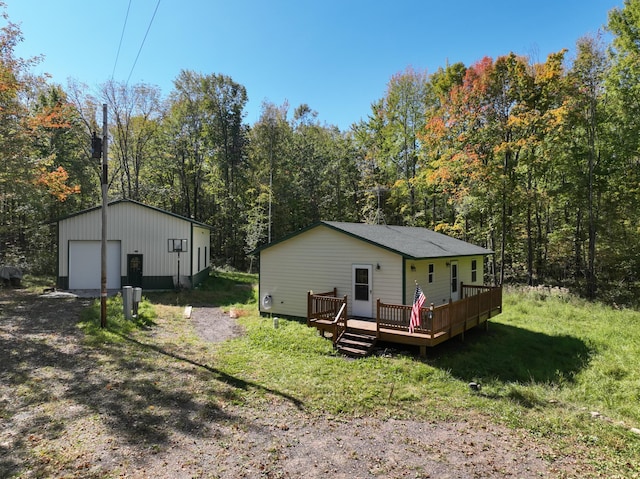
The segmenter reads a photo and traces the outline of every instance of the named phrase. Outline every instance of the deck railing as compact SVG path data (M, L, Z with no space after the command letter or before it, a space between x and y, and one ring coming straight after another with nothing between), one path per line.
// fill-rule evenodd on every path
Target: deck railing
M405 331L409 329L412 307L411 305L398 305L382 303L379 299L377 302L377 330L379 334L380 329L393 329ZM426 334L434 334L448 329L450 322L450 304L444 304L446 305L422 307L420 311L420 319L419 323L415 328L415 332Z
M307 323L312 320L317 319L326 319L333 318L339 309L341 299L337 297L337 290L335 287L332 291L321 293L313 293L313 291L309 291L307 295Z
M313 325L319 327L319 329L330 331L333 337L334 344L347 327L347 295L341 297L337 297L337 290L335 287L332 291L318 294L308 291L307 307L307 325Z
M462 301L467 301L466 311L468 315L474 315L479 318L487 314L491 315L494 311L502 309L502 287L498 286L489 286L467 285L461 284L462 296Z
M452 335L463 333L471 323L478 324L480 320L490 317L497 311L501 311L502 303L502 287L472 286L462 285L462 299L437 306L431 305L421 308L419 324L415 328L415 332L432 335L446 332ZM408 331L411 315L412 305L399 305L382 303L379 299L377 305L377 330L379 335L380 329L394 329Z
M342 335L347 329L347 296L344 296L344 300L341 307L339 311L335 317L333 322L335 325L335 327L332 339L334 345Z
M420 322L415 328L415 333L428 335L433 338L443 334L452 337L458 334L464 335L465 331L497 314L502 311L502 287L467 285L461 284L461 299L437 306L432 303L420 309ZM331 331L334 343L347 328L347 296L338 297L335 287L333 291L317 294L308 291L307 325L317 327L320 331ZM385 304L378 299L376 309L376 330L379 338L381 329L396 330L400 333L408 331L411 315L412 305Z

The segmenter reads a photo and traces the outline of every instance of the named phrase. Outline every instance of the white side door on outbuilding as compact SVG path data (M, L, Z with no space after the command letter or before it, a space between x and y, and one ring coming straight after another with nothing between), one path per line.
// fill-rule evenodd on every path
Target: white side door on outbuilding
M69 242L69 289L73 290L76 289L97 290L101 289L101 241L78 241L74 240ZM119 241L109 241L107 244L107 289L121 289L121 265L120 256L121 246Z

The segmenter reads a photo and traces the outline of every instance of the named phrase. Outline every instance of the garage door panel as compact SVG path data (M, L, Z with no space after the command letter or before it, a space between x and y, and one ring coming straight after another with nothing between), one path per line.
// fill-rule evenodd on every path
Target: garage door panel
M101 241L69 241L69 289L101 289ZM109 241L107 244L107 289L120 289L121 285L120 256L121 247L119 241Z

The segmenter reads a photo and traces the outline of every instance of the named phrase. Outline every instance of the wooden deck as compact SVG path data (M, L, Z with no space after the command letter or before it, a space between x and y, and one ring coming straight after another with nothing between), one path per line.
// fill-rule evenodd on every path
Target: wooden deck
M426 354L426 348L435 346L449 339L459 335L463 338L466 331L483 324L487 327L489 319L502 311L502 287L461 285L463 299L438 306L422 307L420 313L420 323L413 332L408 332L412 306L387 304L377 301L376 318L369 320L347 318L347 296L338 299L335 291L315 295L309 292L307 322L308 326L317 328L324 336L329 334L337 348L341 349L340 340L346 333L355 334L370 338L372 343L361 351L370 352L375 342L379 341L418 346L422 357ZM343 348L345 352L357 354L349 344Z

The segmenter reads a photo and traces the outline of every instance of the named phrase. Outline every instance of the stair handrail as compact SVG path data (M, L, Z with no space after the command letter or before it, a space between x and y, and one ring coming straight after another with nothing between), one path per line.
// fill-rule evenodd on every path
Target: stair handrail
M338 340L341 335L346 331L347 327L347 317L346 313L347 303L347 297L346 294L343 298L343 301L339 311L332 322L332 325L334 325L333 341L334 345ZM341 318L343 323L341 325Z
M340 309L331 324L337 324L337 323L342 315L346 306L346 303L342 303L342 305Z

